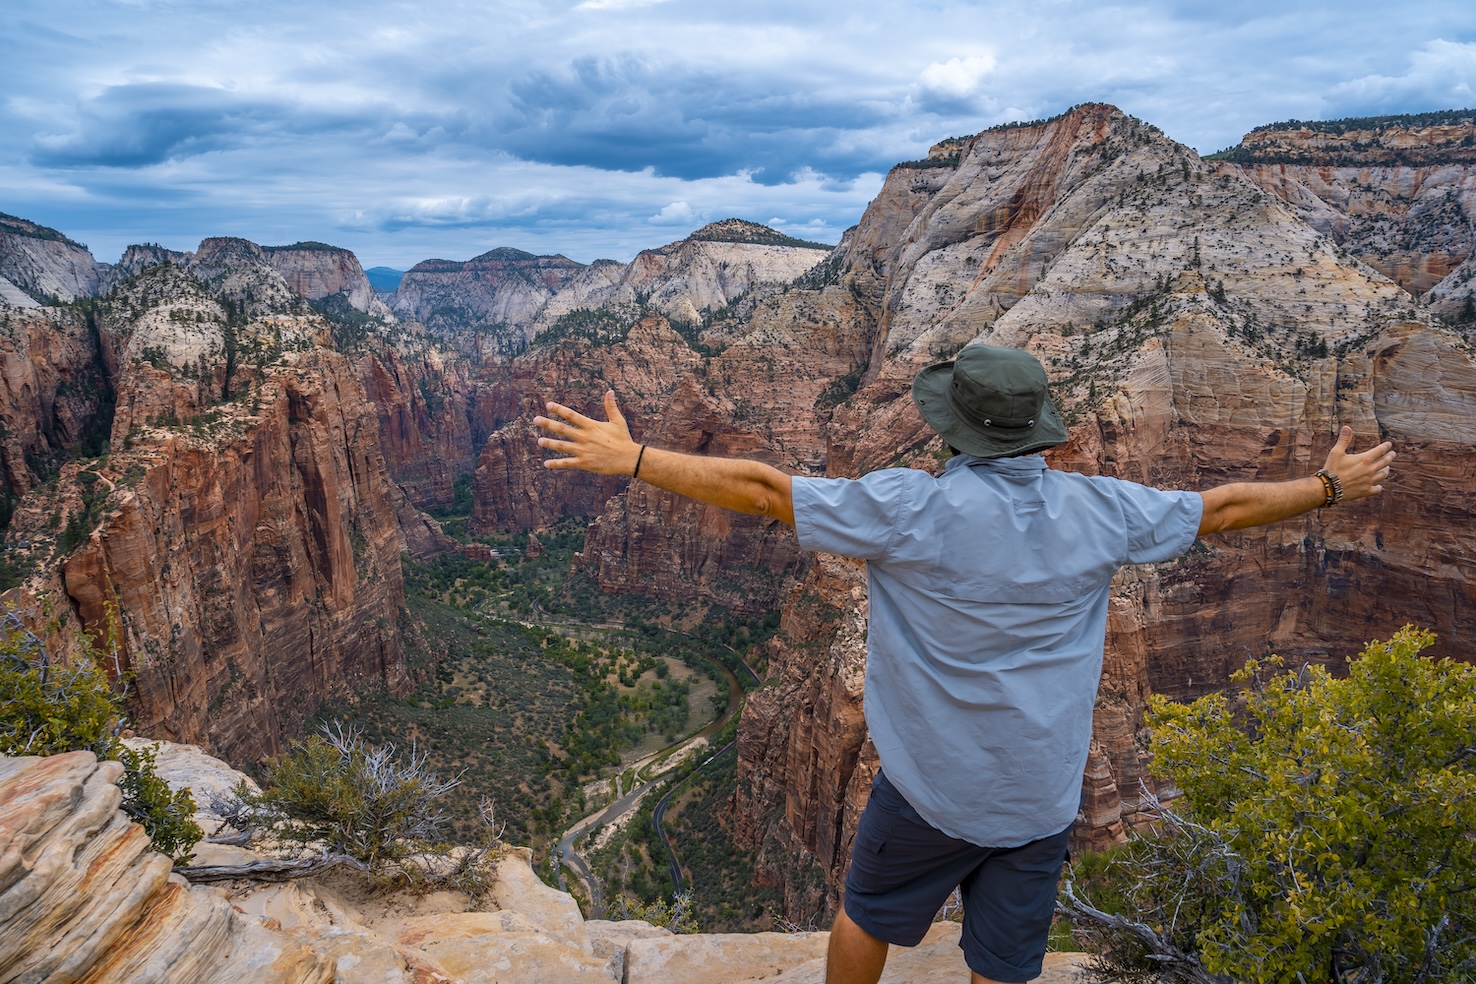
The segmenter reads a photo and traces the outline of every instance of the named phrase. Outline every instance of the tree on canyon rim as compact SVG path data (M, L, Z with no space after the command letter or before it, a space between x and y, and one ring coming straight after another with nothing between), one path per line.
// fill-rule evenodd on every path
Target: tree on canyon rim
M54 658L13 608L0 611L0 755L48 755L81 750L91 751L101 760L118 760L125 768L119 783L123 794L121 809L147 831L153 848L178 862L186 862L203 832L192 819L196 807L189 790L172 791L155 770L154 753L150 748L130 749L118 737L124 723L121 710L125 694L115 691L101 665L101 654L91 637L82 635L78 652L66 663Z
M1062 908L1099 952L1107 981L1157 981L1171 967L1173 980L1234 981L1246 984L1333 980L1373 984L1467 982L1476 977L1476 694L1476 667L1449 659L1431 660L1419 655L1435 638L1408 626L1386 642L1374 642L1350 662L1347 679L1335 679L1318 665L1287 672L1278 657L1251 661L1234 679L1248 686L1241 700L1214 693L1185 706L1155 695L1149 710L1156 773L1183 792L1171 808L1161 807L1159 836L1134 839L1113 862L1128 874L1112 915L1090 906L1068 880Z

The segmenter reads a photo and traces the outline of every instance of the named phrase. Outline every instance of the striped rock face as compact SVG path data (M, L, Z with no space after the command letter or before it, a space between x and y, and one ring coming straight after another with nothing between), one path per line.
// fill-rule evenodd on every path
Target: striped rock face
M0 980L45 982L78 981L101 982L186 981L217 984L326 984L334 980L332 962L236 911L223 897L172 876L169 859L150 851L147 836L118 810L120 764L99 762L87 751L44 758L0 758L0 929Z

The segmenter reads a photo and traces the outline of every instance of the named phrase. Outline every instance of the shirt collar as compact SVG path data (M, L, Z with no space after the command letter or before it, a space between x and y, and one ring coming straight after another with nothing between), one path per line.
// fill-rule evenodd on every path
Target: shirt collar
M956 469L971 467L986 467L1008 473L1025 475L1034 472L1046 470L1049 466L1043 456L1037 453L1005 458L984 458L961 452L945 463L944 474Z

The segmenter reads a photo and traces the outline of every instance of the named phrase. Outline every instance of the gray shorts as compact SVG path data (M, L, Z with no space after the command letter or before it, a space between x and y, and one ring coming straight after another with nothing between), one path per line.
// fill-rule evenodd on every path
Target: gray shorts
M1067 855L1069 829L1015 848L987 848L953 838L931 827L879 772L859 823L845 884L844 908L852 921L872 936L896 945L915 946L925 935L936 913L957 886L965 906L961 946L970 970L1003 983L1027 981L1040 975L1053 915L1058 878Z

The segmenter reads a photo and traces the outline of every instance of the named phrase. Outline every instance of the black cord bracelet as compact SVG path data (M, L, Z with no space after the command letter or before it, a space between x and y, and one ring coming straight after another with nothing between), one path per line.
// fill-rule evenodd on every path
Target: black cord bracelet
M639 450L637 461L633 470L632 477L633 479L638 477L640 466L647 446L644 443Z

